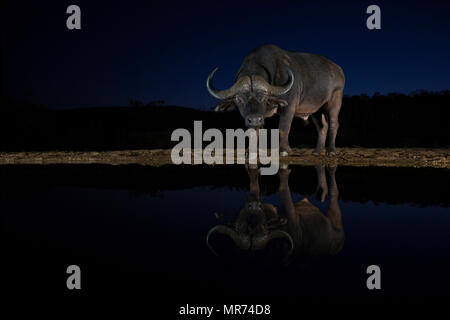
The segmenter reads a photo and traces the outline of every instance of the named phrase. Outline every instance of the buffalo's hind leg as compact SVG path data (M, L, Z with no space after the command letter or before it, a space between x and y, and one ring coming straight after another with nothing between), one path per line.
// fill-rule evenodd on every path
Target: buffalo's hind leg
M325 146L326 139L328 130L328 123L325 114L321 113L320 115L321 121L321 125L319 122L316 118L315 115L311 115L311 118L317 130L318 134L318 135L317 145L313 153L316 154L320 154Z
M329 122L328 138L328 142L327 153L330 155L336 154L335 141L339 125L338 117L341 108L342 100L343 90L340 89L333 92L331 99L328 102L326 106L325 110L328 114Z

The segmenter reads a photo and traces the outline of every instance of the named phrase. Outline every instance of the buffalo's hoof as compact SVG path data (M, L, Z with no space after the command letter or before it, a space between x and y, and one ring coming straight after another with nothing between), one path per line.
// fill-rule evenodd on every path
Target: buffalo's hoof
M281 157L287 157L288 156L288 152L286 151L281 151L280 154Z
M247 171L248 170L253 170L258 169L258 165L256 164L246 164Z
M281 180L288 178L291 172L291 168L290 170L287 164L285 164L280 166L280 169L278 173Z
M327 165L327 168L330 174L334 174L336 172L337 166L338 165L332 164L331 165Z
M320 155L324 153L324 151L322 150L317 150L317 149L313 151L313 155Z
M328 150L327 153L328 156L334 156L338 154L338 151L334 150Z

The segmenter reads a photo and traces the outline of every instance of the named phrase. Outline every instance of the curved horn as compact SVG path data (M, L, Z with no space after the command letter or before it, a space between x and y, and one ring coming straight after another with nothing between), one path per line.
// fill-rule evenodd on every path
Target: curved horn
M276 238L284 238L288 240L290 244L290 249L288 253L289 256L293 251L294 247L294 243L292 238L290 234L284 231L280 230L275 230L263 237L258 239L253 242L253 248L255 249L259 249L264 248L269 241Z
M210 244L209 241L211 234L218 232L226 235L229 236L240 249L246 250L250 247L250 243L249 240L242 237L238 235L238 233L234 230L226 226L222 225L218 225L214 227L207 233L206 240L207 245L213 253L217 256L217 254Z
M250 89L250 78L247 76L239 78L236 82L231 88L223 90L217 90L213 87L212 83L212 79L215 73L218 69L218 67L216 67L210 74L207 79L207 83L206 83L208 91L212 96L218 99L222 100L227 99L232 97L239 91L249 91Z
M289 75L289 80L287 84L283 86L273 86L266 82L265 79L259 76L254 76L253 87L254 89L259 90L266 91L268 95L276 96L280 96L290 91L294 83L295 78L293 73L291 69L287 67L287 71Z

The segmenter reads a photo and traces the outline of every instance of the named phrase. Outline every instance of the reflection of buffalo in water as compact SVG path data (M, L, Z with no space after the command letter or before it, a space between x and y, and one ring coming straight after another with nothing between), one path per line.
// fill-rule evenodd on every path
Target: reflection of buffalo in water
M300 255L316 256L321 255L332 255L338 253L343 246L344 236L341 213L338 201L338 190L335 178L336 167L325 170L325 166L316 166L318 185L316 195L321 189L321 197L322 203L329 194L330 201L325 215L306 198L295 203L292 199L288 182L290 169L280 169L279 173L280 183L278 193L280 201L281 213L279 214L276 207L272 204L263 202L260 195L258 178L259 174L258 169L249 169L250 185L250 192L247 199L238 216L230 221L225 221L224 216L219 216L221 223L210 230L207 236L207 243L211 250L216 254L215 250L209 241L213 234L223 234L231 238L237 247L248 252L253 252L264 249L275 240L283 240L288 246L284 253L283 261L293 254ZM325 171L328 173L328 184Z

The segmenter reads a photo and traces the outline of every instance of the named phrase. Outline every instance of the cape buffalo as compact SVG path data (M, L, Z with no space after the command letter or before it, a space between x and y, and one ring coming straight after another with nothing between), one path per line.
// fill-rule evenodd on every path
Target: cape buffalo
M212 80L214 74L218 68L212 71L207 80L207 87L210 94L216 98L224 101L216 106L215 111L231 111L237 106L248 127L258 128L263 126L265 118L273 116L277 111L280 115L279 125L280 133L280 156L287 156L290 150L288 138L292 121L295 115L306 121L310 115L318 131L318 139L317 146L314 152L318 154L322 152L328 133L328 141L327 154L336 154L335 141L338 128L338 116L341 106L345 77L342 69L335 63L322 56L308 53L286 51L274 45L263 45L250 52L244 59L237 73L234 85L230 88L223 90L218 90L213 87ZM323 107L318 119L313 115Z
M214 253L216 253L210 243L210 237L217 232L232 238L237 247L248 252L264 249L273 239L284 239L288 246L283 259L286 264L290 257L299 256L306 258L311 258L324 255L335 255L342 249L345 237L342 222L342 217L338 199L338 190L335 177L336 167L330 167L326 169L322 164L316 167L318 183L316 195L320 195L322 203L329 194L329 204L325 215L306 198L294 203L289 186L290 169L282 167L279 171L280 182L278 192L280 207L280 211L273 205L262 200L260 194L258 178L259 176L258 169L249 169L250 191L247 200L236 218L226 221L223 216L218 215L222 223L209 230L207 237L207 244ZM328 173L328 182L327 184L326 170Z

